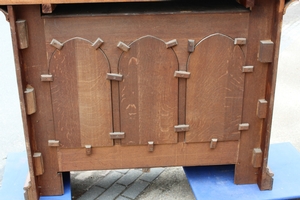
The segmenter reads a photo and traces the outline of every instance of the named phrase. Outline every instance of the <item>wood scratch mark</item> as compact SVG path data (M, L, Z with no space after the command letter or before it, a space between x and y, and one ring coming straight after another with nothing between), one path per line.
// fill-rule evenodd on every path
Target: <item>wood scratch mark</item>
M66 58L67 57L63 56L63 61L62 59L61 64L63 64Z
M228 71L225 72L225 73L218 78L219 81L221 79L228 74Z
M136 65L140 64L139 63L138 59L136 57L132 57L129 61L128 65L131 65L132 63Z
M126 108L126 110L130 108L132 108L136 109L136 108L135 104L129 104Z

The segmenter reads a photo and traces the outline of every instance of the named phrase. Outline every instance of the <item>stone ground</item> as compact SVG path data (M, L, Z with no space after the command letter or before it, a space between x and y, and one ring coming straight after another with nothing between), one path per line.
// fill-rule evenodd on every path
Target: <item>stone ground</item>
M97 171L71 172L72 192L73 199L84 200L102 200L112 200L114 199L119 200L148 199L146 200L157 199L184 199L191 200L195 199L190 188L184 173L181 167L176 167L172 168L154 168L150 169L150 172L143 172L142 169L111 170Z
M176 167L172 168L154 168L148 173L143 173L141 169L96 171L71 172L72 190L73 199L93 200L98 198L103 200L116 199L120 200L125 199L154 200L165 199L178 199L193 200L194 198L184 173L181 167ZM300 3L289 8L284 18L281 43L279 63L274 110L272 129L271 143L286 142L291 142L300 152L300 125L299 121L300 117L300 94L299 90L300 86L300 39L299 35L300 31ZM18 97L10 38L9 27L2 14L0 14L0 120L0 186L5 165L6 157L9 152L19 152L25 149L21 118Z

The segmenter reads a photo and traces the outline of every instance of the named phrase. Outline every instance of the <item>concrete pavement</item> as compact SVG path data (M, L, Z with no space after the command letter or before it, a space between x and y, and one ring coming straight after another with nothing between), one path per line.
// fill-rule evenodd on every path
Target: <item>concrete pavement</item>
M171 168L152 168L148 173L143 173L142 169L118 170L89 171L81 172L71 172L72 192L73 199L84 200L111 200L115 199L118 200L149 199L175 199L182 200L180 199L194 200L193 194L186 179L185 175L181 167L175 167Z

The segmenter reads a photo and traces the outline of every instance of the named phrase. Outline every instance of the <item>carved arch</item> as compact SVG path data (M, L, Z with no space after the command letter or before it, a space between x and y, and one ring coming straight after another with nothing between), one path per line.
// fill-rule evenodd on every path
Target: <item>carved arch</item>
M186 123L190 125L190 129L186 134L186 142L209 142L213 139L219 139L217 141L238 140L240 132L238 127L241 122L243 101L244 81L244 74L242 70L245 58L244 53L238 45L234 45L234 40L226 35L215 33L203 39L197 44L194 52L189 56L188 65L188 70L191 74L190 78L187 82L187 90Z
M164 41L152 36L145 36L131 43L128 52L123 52L119 61L119 70L123 77L123 81L119 83L120 101L121 131L126 133L126 137L122 140L122 144L129 145L136 145L147 144L150 140L156 144L177 143L177 135L174 131L174 127L178 122L178 79L174 77L174 73L178 68L178 62L177 57L172 48L166 48L166 44Z
M101 49L95 49L90 41L80 38L73 38L64 42L62 48L54 51L49 62L49 72L53 77L53 82L50 83L51 94L53 106L53 111L56 139L59 140L62 147L70 148L83 147L86 145L99 146L112 146L113 142L110 138L109 133L113 131L112 126L111 91L110 81L106 80L106 74L110 72L109 62Z

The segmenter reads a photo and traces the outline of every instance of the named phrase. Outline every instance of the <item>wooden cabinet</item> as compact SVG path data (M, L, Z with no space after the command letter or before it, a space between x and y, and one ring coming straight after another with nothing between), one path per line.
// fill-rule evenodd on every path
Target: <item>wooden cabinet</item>
M34 199L41 195L57 195L63 193L61 172L67 171L169 166L222 165L235 164L235 184L258 183L262 190L272 188L272 176L267 167L267 162L277 65L280 30L285 1L261 0L252 1L248 0L237 2L233 0L219 1L150 1L146 2L114 1L83 2L71 1L65 2L59 0L46 2L39 1L27 2L19 1L10 6L1 6L11 25L18 82L29 161L32 188L26 193ZM1 5L12 3L0 0Z

